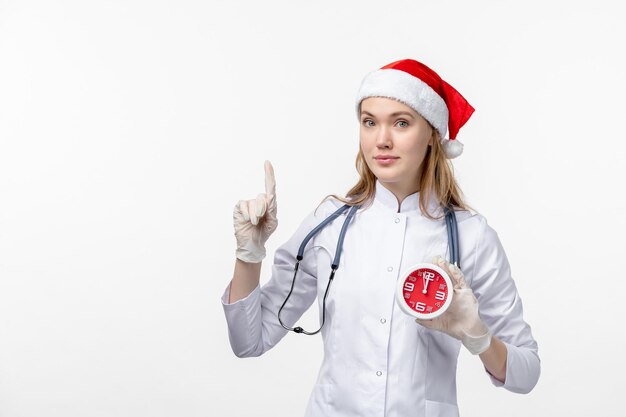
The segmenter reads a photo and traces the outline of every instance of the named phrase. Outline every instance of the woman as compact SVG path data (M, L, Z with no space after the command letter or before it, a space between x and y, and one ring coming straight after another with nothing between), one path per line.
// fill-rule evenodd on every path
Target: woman
M234 276L222 298L232 347L237 357L258 356L274 346L287 332L277 318L279 308L284 326L291 327L316 298L325 321L321 331L324 342L324 359L307 408L306 416L457 416L456 385L456 363L461 344L480 358L492 383L514 392L527 393L535 386L541 371L536 342L522 316L522 305L511 275L508 261L496 233L481 215L469 213L447 159L460 155L462 147L455 136L474 110L464 98L431 69L414 60L401 60L366 75L358 93L357 110L360 122L360 147L356 164L361 180L342 198L333 196L308 215L291 239L277 249L269 283L259 288L260 261L265 257L264 243L277 226L275 184L271 165L266 161L266 193L253 200L238 202L233 215L238 248ZM454 279L454 298L447 312L432 321L416 320L402 311L394 300L396 284L406 267L432 259ZM360 206L349 223L333 285L324 298L345 214L329 223L307 245L298 270L298 276L288 301L299 246L307 234L345 203ZM459 230L460 269L445 261L448 244L443 206L454 208ZM450 139L443 139L448 131Z

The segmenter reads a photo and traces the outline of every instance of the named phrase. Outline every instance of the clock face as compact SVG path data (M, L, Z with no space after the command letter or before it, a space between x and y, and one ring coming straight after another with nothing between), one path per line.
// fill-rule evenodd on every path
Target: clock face
M427 263L415 265L401 275L397 286L396 299L399 305L404 312L414 317L422 319L432 319L444 313L452 301L453 292L451 280L446 272L436 265Z

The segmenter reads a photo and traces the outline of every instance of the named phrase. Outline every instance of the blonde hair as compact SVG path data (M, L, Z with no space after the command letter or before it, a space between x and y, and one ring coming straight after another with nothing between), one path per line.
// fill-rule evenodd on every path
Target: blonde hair
M428 210L427 205L433 193L441 205L454 207L464 210L472 209L464 200L462 192L456 181L452 164L447 158L441 142L441 138L437 130L432 128L432 146L429 146L424 159L422 172L419 184L419 206L421 211L426 217L435 220L444 216L435 217ZM359 205L370 206L374 199L377 178L369 168L360 147L354 164L360 178L356 184L349 190L344 198L331 194L325 197L320 204L332 197L350 206Z

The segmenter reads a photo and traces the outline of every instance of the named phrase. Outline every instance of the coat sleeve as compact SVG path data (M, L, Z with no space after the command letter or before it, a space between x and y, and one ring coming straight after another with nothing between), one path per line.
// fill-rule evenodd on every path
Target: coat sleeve
M308 215L291 238L275 251L271 277L267 283L254 289L248 296L233 303L229 303L230 283L224 292L221 299L226 318L231 348L237 357L252 357L259 356L273 347L288 333L281 325L277 317L278 310L286 298L291 286L296 258L299 247L306 236L324 217L320 214L325 211L320 207ZM312 304L317 295L316 258L312 239L309 243L300 264L293 292L281 313L282 322L291 327Z
M517 291L508 260L495 230L488 225L486 219L481 216L481 223L479 227L479 238L476 244L474 266L471 282L471 286L478 301L480 316L493 334L506 345L507 351L506 380L503 384L488 373L494 386L501 386L510 391L518 393L529 393L537 383L540 373L540 362L537 343L532 335L530 326L523 320L523 312L522 301Z

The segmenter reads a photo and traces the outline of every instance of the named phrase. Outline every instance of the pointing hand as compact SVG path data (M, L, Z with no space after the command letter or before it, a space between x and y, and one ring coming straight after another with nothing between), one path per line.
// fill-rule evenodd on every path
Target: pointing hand
M258 195L256 199L248 200L241 200L234 206L233 216L235 235L237 243L236 257L244 262L253 263L261 262L266 257L265 244L269 237L276 229L278 224L277 217L276 190L276 185L273 168L269 161L265 161L265 192Z

